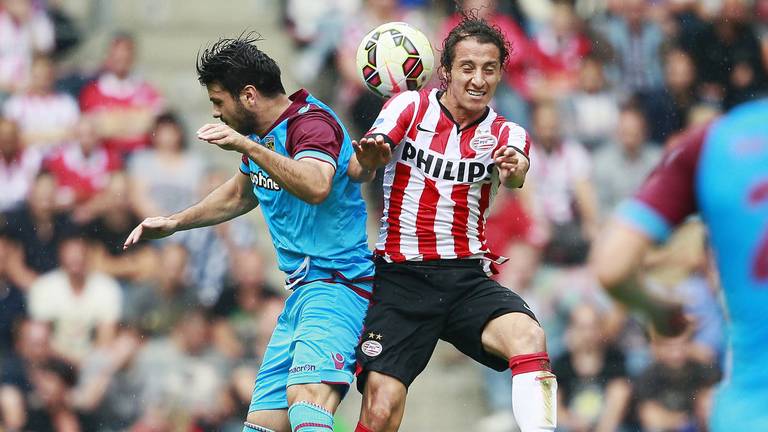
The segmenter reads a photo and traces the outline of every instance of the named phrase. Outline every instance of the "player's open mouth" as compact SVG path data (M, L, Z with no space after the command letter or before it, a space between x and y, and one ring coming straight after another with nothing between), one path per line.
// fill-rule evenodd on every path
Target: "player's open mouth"
M481 97L485 95L485 92L481 91L469 90L467 90L467 92L470 96L477 97Z

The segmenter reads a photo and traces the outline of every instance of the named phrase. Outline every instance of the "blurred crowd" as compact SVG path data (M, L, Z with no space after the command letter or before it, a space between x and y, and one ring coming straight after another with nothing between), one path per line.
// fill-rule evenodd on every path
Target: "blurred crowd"
M263 232L247 217L215 227L190 231L124 251L121 244L143 217L171 214L192 204L232 174L219 172L189 145L184 107L170 106L159 89L135 72L136 43L131 33L115 33L97 71L62 71L58 64L89 34L79 30L56 1L0 0L0 431L240 431L260 359L283 304L284 290L269 285ZM493 103L496 110L527 129L532 138L531 170L523 190L499 192L486 232L491 249L511 258L497 277L527 300L544 326L559 383L559 431L704 431L710 393L722 374L725 346L718 282L701 225L694 219L649 257L640 275L669 299L689 299L687 309L696 324L688 334L672 339L650 334L639 319L613 303L601 290L585 266L590 244L614 207L631 194L684 129L706 123L741 102L766 95L768 88L768 0L332 0L290 0L282 2L284 27L294 43L292 63L282 64L283 72L341 112L355 137L366 131L384 102L364 89L355 66L355 51L363 35L381 22L406 21L427 32L439 54L442 37L460 18L457 6L497 24L512 44L512 55ZM514 431L509 375L485 371L488 417L479 421L478 431ZM375 214L380 198L375 183L366 192Z

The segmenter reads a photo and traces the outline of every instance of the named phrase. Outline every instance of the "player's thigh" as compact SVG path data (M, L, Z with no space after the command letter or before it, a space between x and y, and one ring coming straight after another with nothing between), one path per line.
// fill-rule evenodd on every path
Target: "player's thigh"
M280 410L260 410L249 412L247 416L246 422L264 428L270 429L276 432L291 432L291 426L288 418L287 409L282 409Z
M350 385L354 378L355 348L359 339L368 305L368 300L343 284L324 282L314 282L300 288L294 295L298 295L298 312L296 328L293 337L293 353L292 364L288 372L288 386L311 384L327 384L335 389Z
M527 304L520 296L489 278L480 270L473 279L464 278L469 285L465 288L466 295L455 303L441 338L451 343L464 353L482 364L499 371L508 369L508 360L513 350L508 349L508 343L514 343L515 338L523 335L516 333L513 328L502 326L508 333L497 332L497 323L505 322L511 318L516 322L521 322L521 328L530 329L530 323L534 328L540 329L533 313Z
M383 264L377 263L372 301L366 316L364 329L357 351L359 370L357 383L358 389L362 392L369 372L375 371L397 379L407 388L412 382L425 368L436 346L448 309L445 302L440 300L444 295L434 290L426 270L413 266L391 263Z
M292 363L292 356L291 349L293 340L294 326L290 319L290 315L292 303L289 297L285 309L278 319L277 324L268 344L258 372L248 413L256 411L284 410L288 408L288 403L285 390L287 383L288 373Z

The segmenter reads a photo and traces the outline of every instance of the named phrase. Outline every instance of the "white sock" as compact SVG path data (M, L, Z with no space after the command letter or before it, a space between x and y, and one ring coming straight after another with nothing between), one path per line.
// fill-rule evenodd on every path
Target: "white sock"
M542 432L555 430L557 421L557 383L555 375L548 371L540 370L518 374L512 376L512 390L513 412L521 432Z

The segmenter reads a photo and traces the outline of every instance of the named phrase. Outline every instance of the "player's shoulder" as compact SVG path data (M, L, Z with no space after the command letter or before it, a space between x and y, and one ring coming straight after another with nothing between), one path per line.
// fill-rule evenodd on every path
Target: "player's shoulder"
M320 105L307 100L305 105L301 106L289 119L289 128L294 128L298 127L303 128L307 127L314 128L321 128L328 127L336 128L340 127L339 121L337 119L331 112Z
M401 92L393 96L386 100L385 106L401 106L403 107L415 102L417 103L428 101L431 93L433 89L422 89L420 90L410 90Z
M525 137L527 134L527 130L521 125L502 116L497 114L492 123L496 127L492 128L500 133L506 130L512 136L518 136Z

